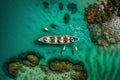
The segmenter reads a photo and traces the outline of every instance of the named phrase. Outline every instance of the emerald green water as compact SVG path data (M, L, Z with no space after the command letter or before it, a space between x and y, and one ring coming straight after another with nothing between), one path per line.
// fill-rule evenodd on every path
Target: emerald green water
M47 0L50 4L48 9L44 9L42 2L44 0L1 0L0 5L0 55L1 53L0 60L0 66L2 67L3 62L7 59L11 57L16 56L22 52L31 50L40 52L40 53L46 58L41 61L41 63L46 64L47 61L52 58L65 58L69 59L74 62L78 61L82 61L84 64L86 68L88 75L88 80L120 80L120 57L119 46L114 50L115 49L110 49L106 51L104 50L100 50L98 51L97 47L91 42L88 29L87 28L87 23L84 17L85 13L85 9L89 4L93 4L93 3L98 1L96 0ZM68 44L66 49L61 55L60 52L63 47L64 46L47 45L43 45L35 44L35 41L40 37L48 35L54 35L53 33L57 34L58 35L69 35L74 36L80 38L80 41L74 44L79 48L78 52L77 50L73 56L72 54L70 46ZM70 16L70 20L69 24L64 24L63 19L63 17L65 13L69 13L70 14L70 11L68 11L66 7L69 2L72 2L77 3L78 7L78 12L74 14L71 14ZM4 73L1 68L0 76L0 80L10 80ZM58 5L60 1L62 1L64 5L64 10L59 12ZM59 26L55 29L52 29L50 26L51 23L54 23ZM44 32L41 28L47 27L51 32L51 33Z

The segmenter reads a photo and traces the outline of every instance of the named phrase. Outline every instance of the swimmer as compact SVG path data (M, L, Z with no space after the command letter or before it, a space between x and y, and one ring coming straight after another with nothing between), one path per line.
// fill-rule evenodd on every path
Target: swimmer
M66 46L64 46L63 49L64 51L66 48Z
M76 46L75 45L75 50L78 51L78 47Z
M42 28L46 31L48 31L48 28Z

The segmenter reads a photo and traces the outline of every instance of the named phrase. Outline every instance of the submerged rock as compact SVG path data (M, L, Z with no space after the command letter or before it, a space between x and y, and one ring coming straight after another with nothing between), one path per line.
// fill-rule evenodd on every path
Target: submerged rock
M120 7L119 7L117 15L120 17Z
M109 31L110 34L111 32L111 35L115 36L113 38L117 39L116 40L116 41L120 41L120 17L116 16L112 19L112 20L105 23L103 23L103 27ZM109 38L111 38L110 36Z
M3 65L3 69L8 76L12 78L16 78L18 75L18 71L22 68L22 64L21 63L18 59L17 57L13 57L15 58L11 58L4 63Z
M116 7L119 7L120 3L120 0L110 0L110 1L113 5L114 9Z
M63 3L61 1L59 4L59 10L63 10Z
M34 78L34 80L50 80L48 79L55 80L64 80L62 79L69 80L87 80L87 76L83 65L80 64L82 63L76 64L71 63L73 62L69 62L69 60L63 60L55 59L51 61L47 64L49 65L44 65L42 64L34 67L30 67L25 65L23 65L19 62L17 62L15 61L10 64L9 65L7 69L10 75L11 74L15 76L15 80L21 80L21 78L27 80L32 79L30 78ZM34 57L30 55L27 58L27 59L31 61L31 59L32 61ZM22 65L22 67L19 71L19 69ZM25 60L26 58L24 57L25 58L21 58ZM23 56L26 56L24 53ZM54 75L55 77L52 76Z
M100 46L109 46L109 43L104 39L99 38L97 41L97 44Z
M95 10L88 10L87 13L86 17L89 23L94 23L96 18L97 11Z
M47 1L43 1L43 3L42 3L44 7L44 8L48 8L49 7L49 3Z
M70 13L72 14L76 13L78 9L77 8L77 4L73 3L69 3L67 6L67 9L72 12Z
M71 74L71 78L74 80L86 80L86 75L87 77L86 73L80 72L75 72Z
M10 63L9 65L9 69L8 70L10 75L15 76L13 77L17 77L18 71L18 69L19 71L22 66L23 65L19 62L13 62L15 63Z
M111 0L107 0L106 2L101 1L103 2L99 4L90 5L92 6L88 7L88 9L86 9L86 17L89 24L88 28L89 28L91 38L93 42L101 46L109 46L109 45L117 43L119 40L120 42L120 37L119 32L120 34L119 28L120 30L119 24L120 24L119 22L120 18L118 16L119 11L119 7L117 7L120 1L119 0L115 0L115 2Z
M49 65L50 70L57 72L61 72L68 71L72 68L72 65L69 63L64 62L62 61L63 62L57 61L52 61L54 62L50 62Z
M25 52L23 53L19 56L22 61L23 64L29 66L34 67L39 64L40 57L39 53L37 53L33 51L27 51L29 52Z
M12 78L17 78L19 74L19 72L25 73L23 72L25 72L24 68L27 64L27 67L34 67L38 65L39 63L39 61L41 57L39 53L32 51L28 51L26 52L25 52L19 55L9 59L3 64L3 69L7 76L11 77Z
M25 64L25 65L34 67L34 66L38 65L39 61L39 60L36 56L30 55L32 57L27 59L28 60L23 60L23 64Z
M65 13L64 16L64 23L67 24L69 23L70 19L70 15L67 13Z
M108 4L105 4L108 2L104 3L103 0L100 4L96 4L96 3L92 5L86 9L86 19L87 19L89 23L103 23L107 21L110 21L113 17L117 9L113 8L112 5ZM109 1L110 0L108 0L108 1Z
M72 69L78 72L79 72L83 70L83 66L81 65L73 65L73 68Z
M87 78L87 74L84 67L81 62L80 62L76 64L69 62L62 60L64 61L60 60L61 61L57 60L52 60L54 61L50 61L49 65L49 69L53 71L62 73L66 72L70 72L70 77L71 75L72 80L86 80Z
M89 27L90 35L93 42L96 42L98 38L100 38L102 35L102 29L99 27L102 25L96 24L90 24Z
M57 27L57 25L53 23L50 25L51 28L56 29Z
M112 44L115 44L116 43L116 39L114 35L110 34L113 32L109 31L109 29L104 26L103 25L103 24L90 24L89 27L90 35L93 42L101 46L108 46ZM106 24L104 24L104 25L105 25Z
M106 40L107 40L107 42L114 44L116 43L116 39L113 37L111 36L113 35L108 34L110 33L105 31L103 34L104 35Z

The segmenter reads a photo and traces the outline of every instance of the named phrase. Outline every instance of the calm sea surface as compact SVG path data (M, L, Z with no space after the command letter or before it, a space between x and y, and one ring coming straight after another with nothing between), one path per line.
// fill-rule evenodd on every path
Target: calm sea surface
M42 60L41 61L42 64L46 64L47 61L52 58L67 58L74 62L78 61L82 61L84 64L88 74L88 80L120 80L120 54L119 50L120 48L118 47L117 46L115 50L109 49L111 50L98 50L98 49L91 41L87 27L87 22L85 19L85 8L90 4L97 2L97 0L45 0L50 3L48 9L45 9L42 4L43 0L1 0L0 3L0 68L0 80L12 80L6 76L2 70L2 66L3 62L7 60L8 58L19 55L21 52L30 51L36 51L38 52L46 58ZM69 35L77 37L81 40L74 44L79 47L77 52L76 50L74 55L72 55L72 49L68 44L65 51L61 54L60 53L63 46L51 45L41 45L36 43L36 40L40 37L50 35ZM71 12L66 8L67 4L72 2L76 3L78 7L78 12L74 14L69 13ZM66 13L70 14L70 20L68 24L64 24L63 18L65 13ZM64 7L62 11L61 12L58 8L59 2L63 2ZM56 29L51 28L50 25L53 23L57 25ZM49 29L50 32L48 33L42 30L42 28L46 28L45 27Z

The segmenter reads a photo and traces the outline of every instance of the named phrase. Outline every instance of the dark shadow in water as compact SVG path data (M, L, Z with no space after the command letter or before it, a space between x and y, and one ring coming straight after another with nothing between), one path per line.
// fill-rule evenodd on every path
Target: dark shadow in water
M34 4L37 6L43 5L42 6L46 9L50 9L48 8L52 5L54 5L60 1L58 0L37 0L33 2L35 3Z

